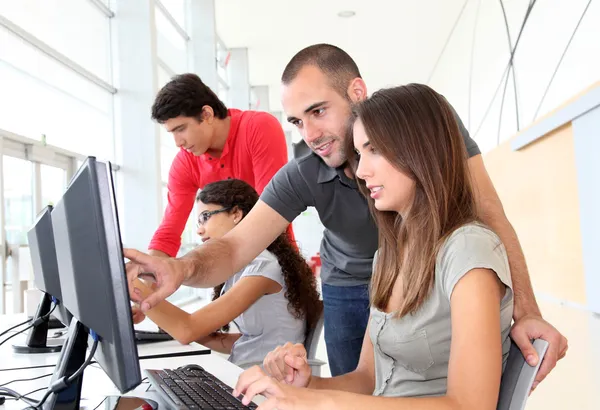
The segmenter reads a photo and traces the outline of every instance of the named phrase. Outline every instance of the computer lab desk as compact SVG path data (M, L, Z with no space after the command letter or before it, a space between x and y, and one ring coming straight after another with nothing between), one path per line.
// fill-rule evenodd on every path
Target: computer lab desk
M27 367L52 366L57 363L60 353L47 353L25 354L15 353L12 349L12 344L25 344L28 331L9 340L0 347L0 384L4 383L4 373L12 369L18 369ZM183 345L174 340L166 341L138 344L138 356L142 359L153 356L193 356L207 350L204 346L194 343L187 345ZM26 320L25 314L18 314L16 315L6 315L0 316L0 332ZM48 332L48 345L65 342L67 329L65 327L63 335L57 338L51 337L62 330L58 329L50 329ZM139 326L144 330L150 330L146 325ZM7 336L13 333L13 332L2 337L2 341Z
M143 369L172 369L189 364L198 364L230 386L234 387L242 369L216 354L193 354L206 348L198 344L182 345L176 341L167 341L137 345L140 358L140 367L142 371L142 379L146 377ZM13 352L12 343L24 343L26 338L26 332L8 341L0 347L0 385L17 379L29 379L45 375L49 375L53 372L60 353L36 354L18 354ZM92 364L85 369L83 381L81 408L94 409L99 405L99 410L104 407L100 405L106 396L120 394L114 385L98 364ZM22 394L48 386L51 376L36 380L12 383L6 386ZM143 397L158 401L160 409L167 409L166 405L160 401L150 384L146 380L136 388L124 395ZM8 328L27 319L24 315L5 315L0 318L0 331ZM22 409L27 407L26 402L7 399L4 405L0 409ZM187 353L191 355L150 359L142 359L146 355L165 355L178 353ZM28 396L34 399L39 399L45 394L43 390ZM49 335L53 334L56 330L50 329ZM263 400L257 398L257 403Z
M156 359L140 360L140 366L142 370L142 378L146 377L143 369L152 369L175 368L192 363L199 365L230 386L234 387L242 369L217 355L202 355L193 357L179 357L164 359ZM81 403L80 408L92 410L96 408L103 409L102 402L106 396L120 394L103 370L96 365L92 365L84 371L84 376L81 397ZM3 372L0 383L1 384L11 380L31 378L51 373L53 369L37 369L19 370L7 372ZM167 404L161 401L151 385L145 380L138 387L124 395L141 397L155 400L159 405L159 409L168 409ZM22 394L47 386L51 376L33 381L11 383L8 387ZM21 401L7 400L0 409L21 409L26 408L27 404ZM28 396L38 400L43 396L44 390ZM254 400L257 404L265 399L258 398Z

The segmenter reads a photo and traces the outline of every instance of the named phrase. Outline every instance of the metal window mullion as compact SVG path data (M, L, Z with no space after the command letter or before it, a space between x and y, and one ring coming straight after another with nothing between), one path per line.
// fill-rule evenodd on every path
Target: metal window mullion
M4 17L0 15L0 26L2 26L27 43L72 71L109 92L113 94L117 93L117 89L110 84L67 57L63 54L51 47L20 27Z
M159 57L157 57L157 62L159 67L163 69L170 77L172 77L176 75L175 71L169 67L167 63Z
M154 0L156 5L171 24L182 38L186 41L190 41L190 38L186 31L177 21L170 13L166 7L162 3L160 0Z
M33 189L33 207L34 217L40 212L43 206L42 203L42 181L41 168L42 164L39 162L33 162L34 171L33 176L34 174Z
M3 159L4 155L3 145L4 140L0 135L0 249L0 314L5 314L6 292L6 287L5 287L7 267L6 260L7 255L5 251L7 244L6 240L5 217L4 181Z
M108 7L100 0L89 0L94 6L108 18L111 18L115 16L114 12Z

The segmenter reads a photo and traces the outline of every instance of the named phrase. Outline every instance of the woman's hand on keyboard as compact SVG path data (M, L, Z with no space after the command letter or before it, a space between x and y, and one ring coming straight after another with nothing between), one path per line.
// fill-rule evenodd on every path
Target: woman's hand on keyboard
M278 381L297 387L307 387L311 379L311 369L307 361L307 354L305 348L302 344L293 344L288 342L284 345L279 347L267 354L263 362L263 367L266 373Z
M280 382L269 376L257 365L241 373L235 388L232 393L236 397L243 394L242 403L247 406L253 398L260 394L268 399L259 405L259 410L314 410L329 409L333 408L332 401L326 394L321 391L291 386Z

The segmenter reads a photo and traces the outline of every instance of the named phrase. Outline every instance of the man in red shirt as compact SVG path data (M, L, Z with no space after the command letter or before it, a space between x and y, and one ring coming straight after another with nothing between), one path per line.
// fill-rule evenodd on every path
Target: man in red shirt
M284 132L278 120L267 112L227 109L217 96L197 75L188 73L176 76L160 90L152 107L152 119L163 125L168 132L172 133L176 144L181 149L174 159L169 172L168 185L168 202L162 222L152 238L149 248L151 254L175 257L181 245L181 235L193 207L197 191L209 183L230 178L240 179L250 184L260 194L276 172L287 163L287 150Z

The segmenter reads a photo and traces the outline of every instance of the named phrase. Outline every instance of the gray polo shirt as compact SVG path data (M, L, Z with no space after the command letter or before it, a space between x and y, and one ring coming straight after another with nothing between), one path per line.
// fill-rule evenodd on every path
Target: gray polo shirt
M369 283L372 272L373 257L378 246L378 231L369 210L366 198L359 193L357 183L345 175L342 167L336 169L328 167L319 156L312 152L303 140L302 141L294 146L293 159L280 169L265 188L260 198L263 201L285 218L291 222L308 207L315 207L324 228L320 251L322 263L321 278L323 283L335 286L353 286ZM470 157L481 153L478 146L470 136L457 114L456 116Z

